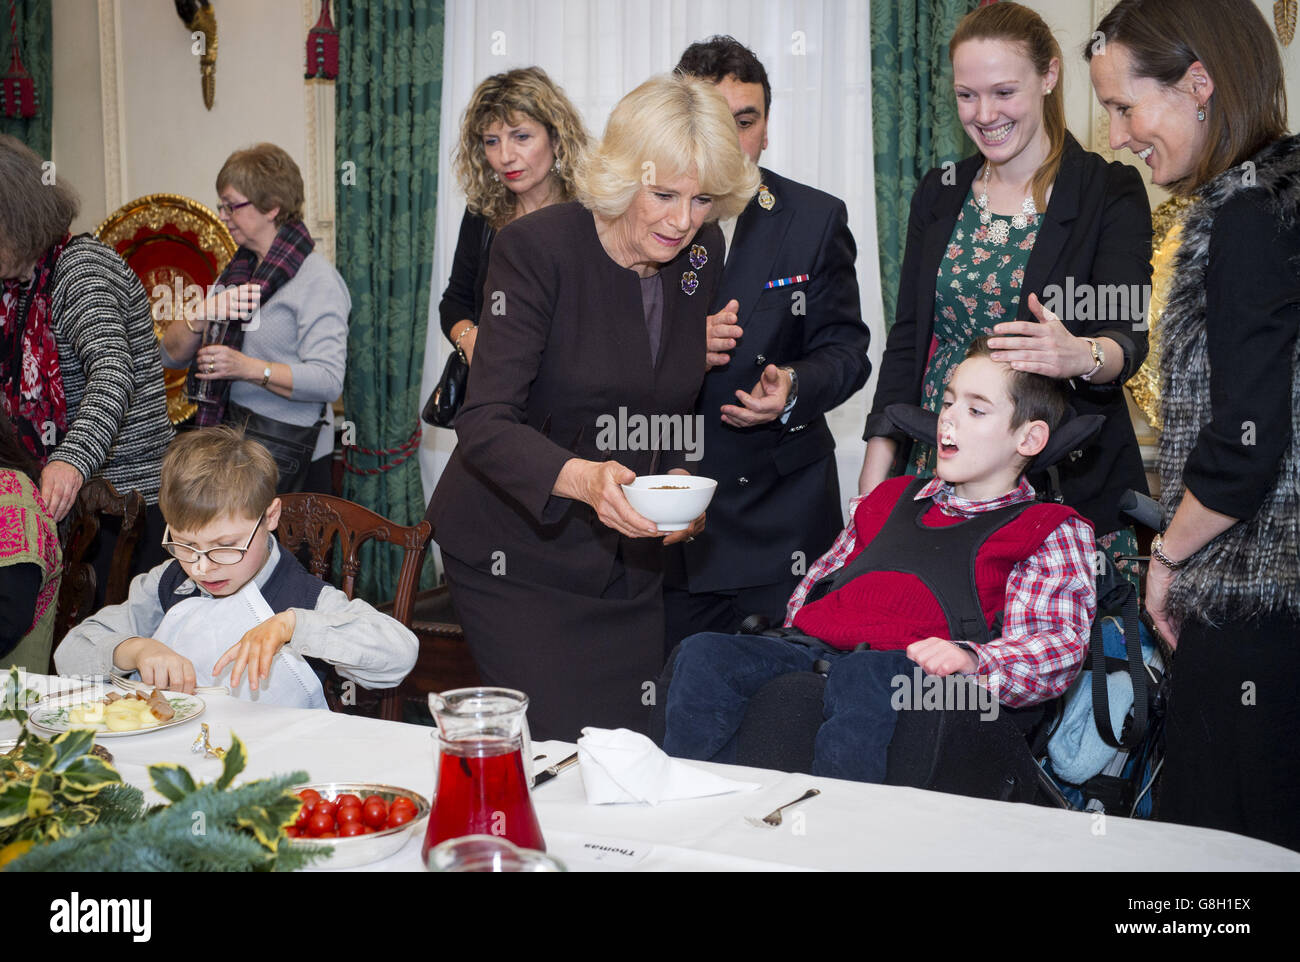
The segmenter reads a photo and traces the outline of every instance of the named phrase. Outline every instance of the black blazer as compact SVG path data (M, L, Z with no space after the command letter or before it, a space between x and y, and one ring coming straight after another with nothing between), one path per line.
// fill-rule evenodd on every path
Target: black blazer
M715 313L733 298L739 302L738 323L744 332L726 365L709 371L697 406L704 423L704 456L697 473L719 481L703 533L683 547L688 590L710 592L771 584L790 578L796 550L803 554L808 564L825 551L843 527L833 439L823 415L864 386L871 367L867 355L869 332L862 320L855 268L856 248L842 200L762 169L762 181L775 203L767 210L753 197L738 219L723 278L709 309ZM750 391L768 363L794 368L798 381L797 401L784 425L778 420L748 430L722 424L719 408L737 402L735 390ZM767 290L767 282L804 275L810 279Z
M600 243L592 213L574 202L546 207L504 227L493 242L485 288L487 292L465 404L456 418L457 446L435 490L426 515L444 552L486 573L501 558L509 577L597 597L606 586L620 549L633 593L659 574L663 547L658 539L628 539L602 524L587 504L550 494L563 463L574 457L597 461L615 459L640 475L686 466L686 451L602 450L601 416L691 415L704 373L707 308L721 272L723 241L717 225L705 225L692 241L707 251L707 263L697 269L693 294L684 292L689 247L659 271L663 286L663 326L657 362L652 366L638 275L611 260ZM504 313L493 313L500 292Z
M485 218L466 209L462 218L450 276L439 305L440 322L442 330L449 340L452 327L461 320L468 319L477 324L483 303L483 286L486 278L490 249L495 232Z
M1034 321L1027 302L1032 291L1050 308L1046 290L1056 285L1066 294L1088 286L1121 285L1129 290L1150 291L1152 230L1148 198L1138 171L1085 150L1068 133L1063 160L1026 269L1016 320ZM888 338L871 413L867 418L864 440L878 435L904 439L883 414L890 403L920 404L922 382L932 343L936 276L962 207L984 160L978 154L957 164L954 183L945 184L943 168L931 169L915 192L911 206L905 255L901 271L896 318ZM1118 379L1108 385L1091 385L1079 378L1072 381L1070 403L1079 414L1102 414L1108 419L1097 441L1079 457L1060 464L1063 499L1093 523L1099 536L1130 523L1119 516L1118 499L1127 488L1147 492L1145 472L1121 387L1147 356L1146 316L1136 323L1129 317L1103 318L1080 302L1080 310L1056 311L1074 335L1111 338L1123 348L1126 362ZM1030 476L1037 489L1044 490L1045 479ZM902 443L899 458L905 456L909 445Z

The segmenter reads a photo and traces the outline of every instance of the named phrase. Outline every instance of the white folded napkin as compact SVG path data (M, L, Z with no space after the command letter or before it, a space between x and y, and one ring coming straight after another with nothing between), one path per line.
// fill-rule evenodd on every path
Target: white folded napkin
M669 757L646 736L626 729L611 730L587 727L577 743L581 775L589 804L634 803L649 803L709 796L758 789L760 784L731 780Z

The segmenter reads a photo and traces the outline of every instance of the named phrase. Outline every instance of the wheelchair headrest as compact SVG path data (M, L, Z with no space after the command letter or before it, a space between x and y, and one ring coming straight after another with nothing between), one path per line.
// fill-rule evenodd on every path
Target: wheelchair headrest
M1105 420L1103 415L1078 415L1067 405L1062 421L1051 434L1046 445L1030 465L1030 469L1036 471L1043 470L1061 461L1074 452L1086 448L1100 432ZM885 414L895 426L912 438L933 445L937 442L938 414L915 405L893 404L886 407Z

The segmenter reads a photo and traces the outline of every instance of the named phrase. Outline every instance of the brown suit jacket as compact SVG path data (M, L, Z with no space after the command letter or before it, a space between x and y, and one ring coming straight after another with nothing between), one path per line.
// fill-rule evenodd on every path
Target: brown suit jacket
M602 524L587 504L550 494L563 463L574 457L597 461L615 459L640 475L689 466L682 451L600 449L600 419L660 415L692 416L705 371L706 316L723 266L724 243L717 225L705 225L691 242L706 249L707 263L692 269L689 245L660 271L664 302L662 335L657 362L652 366L638 275L611 260L599 242L593 214L575 202L544 208L505 227L493 243L466 402L456 420L457 446L426 511L442 551L481 571L497 573L574 593L598 597L608 583L620 543L633 594L660 573L660 539L627 539ZM695 270L694 293L685 293L684 274Z

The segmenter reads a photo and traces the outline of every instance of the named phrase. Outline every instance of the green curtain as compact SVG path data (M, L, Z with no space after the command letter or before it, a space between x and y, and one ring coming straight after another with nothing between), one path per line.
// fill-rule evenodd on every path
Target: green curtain
M911 199L920 178L932 168L968 155L973 148L962 130L957 116L947 44L959 20L978 5L978 0L870 0L872 116L878 244L886 326L892 326Z
M52 95L53 56L52 49L52 16L50 0L17 0L19 45L24 66L35 82L38 104L37 116L29 119L12 118L0 115L0 133L15 136L41 157L47 159L51 156L53 100ZM8 72L11 56L11 31L9 3L5 2L0 7L0 72Z
M337 226L336 262L353 298L344 392L345 417L356 427L355 445L348 460L361 469L387 468L403 455L363 455L356 448L378 451L398 449L416 432L434 247L445 0L338 0L336 23L340 33L340 74L337 84L336 140ZM373 474L347 473L344 495L401 524L417 524L425 510L417 456L412 456L396 467ZM393 597L401 552L377 550L362 562L357 594L374 601Z

